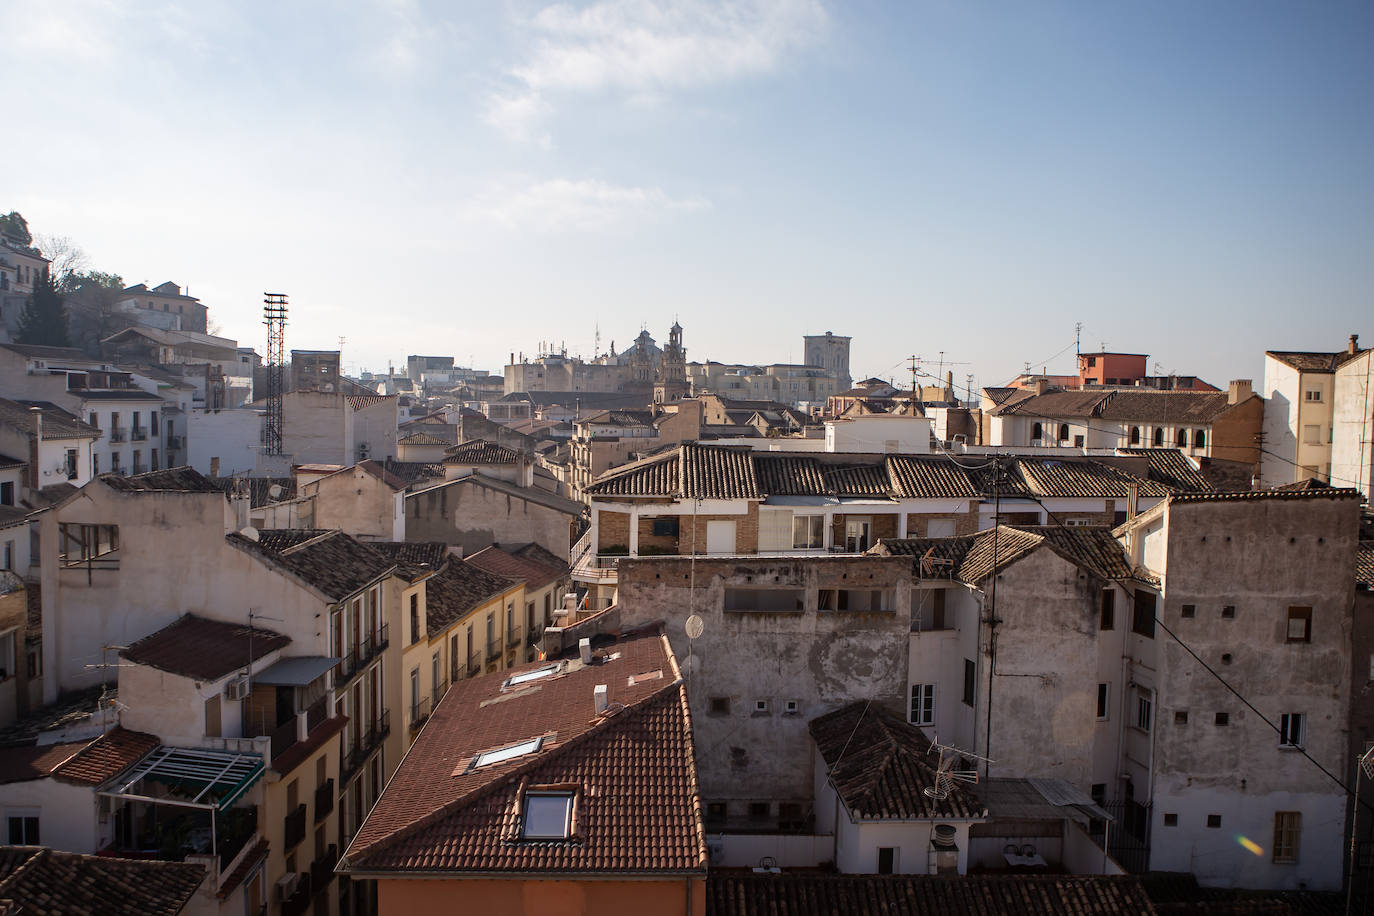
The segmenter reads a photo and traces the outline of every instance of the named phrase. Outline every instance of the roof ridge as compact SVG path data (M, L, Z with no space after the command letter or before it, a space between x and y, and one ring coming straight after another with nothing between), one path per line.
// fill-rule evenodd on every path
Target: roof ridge
M590 737L603 735L615 725L606 723L629 722L630 718L657 706L673 689L685 693L685 682L680 677L612 716L599 719L588 728L544 754L535 754L530 759L488 782L478 786L388 835L356 851L350 847L344 854L348 859L356 855L364 858L383 850L498 790L550 761L559 759L571 749L585 744Z
M342 529L336 528L327 530L319 534L311 537L275 552L282 556L289 556L297 552L306 547L320 543L336 535L343 534Z

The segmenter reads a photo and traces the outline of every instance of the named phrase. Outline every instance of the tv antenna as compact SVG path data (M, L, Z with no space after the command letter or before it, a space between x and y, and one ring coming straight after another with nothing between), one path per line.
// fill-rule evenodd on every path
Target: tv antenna
M956 768L956 764L961 764L966 757L983 761L990 764L993 760L963 750L952 745L941 744L937 741L932 741L929 753L938 752L939 758L936 770L934 785L922 788L922 793L933 799L940 800L946 799L952 793L955 781L976 784L979 780L977 769Z

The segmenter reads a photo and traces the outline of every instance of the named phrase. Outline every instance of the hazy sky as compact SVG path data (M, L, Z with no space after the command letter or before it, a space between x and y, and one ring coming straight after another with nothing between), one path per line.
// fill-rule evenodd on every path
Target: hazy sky
M511 350L532 353L543 339L589 356L596 327L622 349L644 324L661 341L678 317L691 360L800 361L803 333L851 334L854 376L899 374L912 353L934 372L938 351L981 384L1002 383L1029 361L1071 371L1075 322L1082 322L1084 346L1150 353L1161 368L1213 380L1260 375L1264 348L1340 349L1352 331L1374 340L1374 8L1369 2L942 3L787 0L420 3L243 3L46 2L0 9L9 90L0 210L20 209L35 231L71 236L98 267L135 282L188 284L227 335L263 351L262 292L291 295L287 347L332 349L343 335L346 367L379 370L413 352L446 354L496 370Z

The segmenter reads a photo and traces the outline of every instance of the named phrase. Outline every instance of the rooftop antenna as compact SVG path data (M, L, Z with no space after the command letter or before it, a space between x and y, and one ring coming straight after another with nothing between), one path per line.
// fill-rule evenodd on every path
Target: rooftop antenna
M136 667L133 665L122 664L117 662L112 663L107 660L107 652L112 651L121 651L128 648L128 646L114 645L102 645L101 650L101 664L85 664L84 668L90 670L101 670L125 667ZM113 704L107 699L109 686L107 682L102 681L100 696L98 700L98 708L101 714L102 731L106 730L108 724L107 713Z
M1076 362L1081 355L1081 338L1082 322L1076 322L1075 327L1075 340Z
M287 295L278 293L264 293L264 322L268 329L267 362L267 410L263 432L264 452L268 455L282 455L282 449L284 384L283 377L285 364L284 335L288 309Z
M971 753L952 745L941 744L937 740L932 742L928 753L938 752L939 758L936 770L934 785L922 788L922 792L928 797L938 800L946 799L952 793L955 781L976 784L979 780L977 769L956 768L956 763L961 763L965 757L990 763L995 762L987 758Z

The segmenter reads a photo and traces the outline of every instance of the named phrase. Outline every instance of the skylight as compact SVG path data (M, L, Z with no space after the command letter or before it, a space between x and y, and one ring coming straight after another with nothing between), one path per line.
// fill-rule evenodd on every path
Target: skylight
M551 676L557 673L560 668L560 664L553 664L514 675L507 679L503 685L504 688L516 687L529 682Z
M574 793L569 791L557 792L530 792L525 797L522 837L529 839L566 839L570 836L571 820Z
M539 750L545 738L541 736L502 748L481 753L474 757L469 769L475 769L503 762L530 754Z

